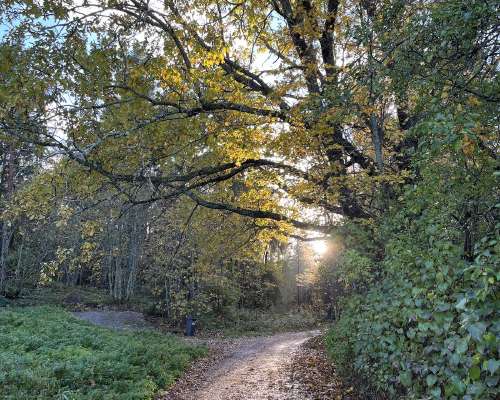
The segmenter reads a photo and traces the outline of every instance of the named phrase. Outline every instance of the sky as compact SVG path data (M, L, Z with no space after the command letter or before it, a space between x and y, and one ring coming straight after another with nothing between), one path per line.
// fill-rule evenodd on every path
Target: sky
M17 19L10 21L5 20L5 16L0 14L0 43L5 39L10 30L15 29L20 23L22 19ZM50 26L55 24L56 20L51 17L46 18L38 18L37 21L43 26Z

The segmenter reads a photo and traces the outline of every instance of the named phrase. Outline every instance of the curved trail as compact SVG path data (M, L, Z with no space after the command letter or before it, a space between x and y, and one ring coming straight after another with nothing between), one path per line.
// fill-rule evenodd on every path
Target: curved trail
M305 332L280 334L268 337L244 338L238 339L234 348L222 361L205 367L203 372L196 378L196 382L178 382L163 400L306 400L296 392L293 383L287 382L286 367L291 360L293 354L304 341L319 334L319 330Z
M212 347L213 357L197 363L159 399L163 400L307 400L297 383L290 380L290 376L287 372L293 359L293 355L306 340L320 334L319 330L306 332L286 333L263 337L246 337L229 340L216 340L208 345ZM143 317L140 313L128 311L90 311L73 313L76 317L95 324L115 329L127 329L131 330L153 328ZM204 343L204 339L187 339L188 341L199 344ZM216 355L223 353L222 358Z

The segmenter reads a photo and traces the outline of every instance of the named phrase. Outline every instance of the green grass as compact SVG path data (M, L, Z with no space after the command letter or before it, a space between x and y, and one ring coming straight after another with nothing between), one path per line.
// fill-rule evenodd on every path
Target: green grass
M160 389L168 387L183 371L193 359L206 353L206 348L189 346L174 336L148 331L134 332L117 332L78 320L62 309L48 306L41 307L0 309L0 399L5 400L36 399L41 400L119 399L124 400L139 400L152 399Z
M311 311L305 310L298 310L282 312L251 310L242 309L240 310L235 310L232 315L224 319L207 319L200 321L201 335L206 334L210 335L215 332L220 333L227 337L251 336L268 335L286 332L302 331L321 328L324 323L317 318Z

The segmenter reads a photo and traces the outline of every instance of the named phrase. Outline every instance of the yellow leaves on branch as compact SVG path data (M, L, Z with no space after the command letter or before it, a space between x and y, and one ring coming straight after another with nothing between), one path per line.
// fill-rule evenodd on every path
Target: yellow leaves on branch
M256 220L255 224L264 228L258 231L256 236L258 240L263 243L268 243L272 241L272 240L276 240L282 243L286 243L288 240L288 235L293 232L294 228L289 224L285 222L281 221L276 221Z
M87 221L82 224L81 231L82 238L91 238L95 236L98 233L102 231L102 228L99 222L94 220L95 221L90 220L92 221Z
M41 270L39 281L40 284L47 284L53 281L56 277L60 266L67 262L70 270L74 270L76 267L76 259L73 257L74 249L72 248L57 247L55 254L55 259L41 264L42 269Z
M139 85L146 75L147 75L148 71L142 66L136 66L129 71L129 79L131 84L135 85Z
M57 205L62 199L66 189L71 188L71 194L87 198L93 196L103 183L103 177L94 171L90 172L84 170L71 162L61 162L52 169L44 171L34 176L32 180L17 191L6 207L4 213L0 217L5 220L13 220L22 217L34 222L41 222L47 220L53 216L52 212L57 209L57 216L56 227L61 228L65 227L72 216L74 212L73 208L63 202L58 207Z
M93 259L95 251L97 247L97 244L92 242L83 242L80 248L81 253L79 258L82 263L88 263Z
M182 92L186 92L189 90L189 86L186 83L186 77L181 74L178 70L169 67L165 69L160 72L161 85L163 88L172 87Z
M477 107L481 105L481 101L475 96L470 96L467 100L467 102L470 106L475 107Z
M290 187L289 192L292 196L296 196L299 197L303 195L308 195L309 197L316 192L318 188L317 187L314 183L307 181L299 181L291 187Z
M27 185L18 191L7 206L5 211L1 219L12 220L22 215L32 221L42 221L49 217L52 210L53 191L53 187L58 184L58 177L49 173L37 175L28 186Z
M211 68L212 66L216 66L222 64L228 52L228 47L223 47L220 49L218 49L210 51L205 53L202 61L202 65L207 68Z
M242 204L250 205L263 211L275 211L277 207L276 201L273 197L272 190L268 187L264 187L260 188L252 188L245 192L240 195L239 200Z
M69 220L75 211L70 207L68 205L62 204L59 208L58 212L58 216L59 218L56 223L56 227L61 228L66 226Z
M242 121L236 112L225 116L225 120L216 121L212 121L208 124L207 128L211 135L208 142L220 157L224 159L228 158L232 161L239 163L247 159L255 158L259 158L266 141L266 136L264 131L251 125L248 127L240 125L251 121Z
M475 152L476 144L467 134L465 134L463 139L462 140L462 151L467 158L471 158Z

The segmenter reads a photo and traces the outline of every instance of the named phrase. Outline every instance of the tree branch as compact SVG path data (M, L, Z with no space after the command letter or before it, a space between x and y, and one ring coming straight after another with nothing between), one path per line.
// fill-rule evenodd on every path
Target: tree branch
M244 216L259 219L268 219L285 222L290 224L296 228L309 231L313 231L325 233L329 233L332 227L297 220L275 212L258 210L247 209L232 205L218 202L209 201L202 198L191 192L186 192L186 195L197 204L206 208L232 212Z

